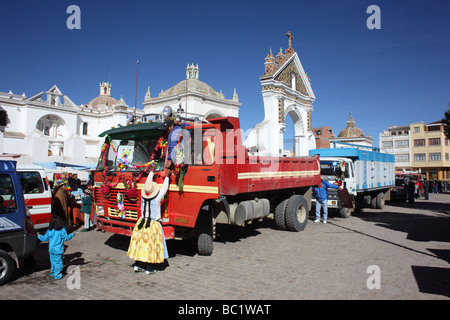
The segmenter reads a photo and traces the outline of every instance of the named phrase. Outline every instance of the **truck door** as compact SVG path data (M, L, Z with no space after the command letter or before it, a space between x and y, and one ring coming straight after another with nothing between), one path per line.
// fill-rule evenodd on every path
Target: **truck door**
M13 176L7 172L0 172L0 233L16 231L24 229L25 219L25 209L23 205L23 196L19 193L22 189L18 184L18 180L14 181Z
M196 172L195 184L205 186L208 192L214 191L214 193L218 193L219 154L218 149L220 145L220 141L221 135L217 128L210 126L205 127L203 126L198 128L194 128L191 137L191 152L192 156L191 161L191 165Z
M215 124L207 125L194 125L186 127L186 133L183 138L184 142L183 146L184 162L183 166L187 164L187 170L181 182L177 177L176 182L170 184L169 189L171 192L169 196L169 218L172 224L190 227L194 227L196 222L197 216L205 202L209 199L217 199L219 195L219 182L218 145L221 135ZM177 169L175 164L174 174L177 176Z

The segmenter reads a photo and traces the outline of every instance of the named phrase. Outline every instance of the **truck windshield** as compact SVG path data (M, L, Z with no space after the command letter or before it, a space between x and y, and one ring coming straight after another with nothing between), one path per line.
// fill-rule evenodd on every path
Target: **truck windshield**
M143 137L141 138L119 139L110 139L109 143L105 143L104 147L104 151L102 151L97 169L97 171L101 171L105 169L109 171L140 171L147 166L152 159L156 162L155 171L163 171L164 159L161 154L161 148L157 148L158 139L151 139Z
M14 185L10 175L8 174L0 174L0 215L7 213L12 213L16 212L17 207L16 209L15 192Z
M342 173L342 169L339 161L322 161L321 159L320 163L321 171L321 175L330 176L340 176ZM344 175L347 179L349 176L349 165L350 164L346 163L346 170L344 171Z

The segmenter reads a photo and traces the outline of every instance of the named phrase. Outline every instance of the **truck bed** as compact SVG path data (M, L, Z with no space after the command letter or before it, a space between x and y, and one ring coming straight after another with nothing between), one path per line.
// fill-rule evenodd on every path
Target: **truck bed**
M326 160L329 158L349 158L353 160L356 182L356 186L357 192L375 189L387 188L395 186L395 159L394 155L383 153L364 150L353 148L331 148L329 149L316 149L310 151L310 155L320 155L321 159Z
M224 143L219 153L219 191L221 195L234 195L242 193L272 191L282 189L297 188L316 185L320 184L320 165L318 155L299 157L262 157L249 155L242 141L239 119L228 117L211 120L211 122L221 126L220 131L223 133L223 142L232 141L229 135L233 134L234 144Z

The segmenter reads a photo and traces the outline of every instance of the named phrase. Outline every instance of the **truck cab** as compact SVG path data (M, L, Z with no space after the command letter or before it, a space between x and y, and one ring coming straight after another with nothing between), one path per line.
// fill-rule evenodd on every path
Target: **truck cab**
M353 199L357 196L357 186L355 177L354 164L352 160L353 159L336 157L328 157L320 160L321 179L332 183L336 182L344 188L346 188ZM343 207L338 195L337 189L328 189L329 196L327 205L329 209L335 209L339 210L341 216L348 216L355 210L353 209Z
M348 204L348 209L344 207L335 190L330 190L329 195L331 201L328 202L329 208L339 208L341 217L347 217L355 210L355 206L362 207L367 206L378 209L383 209L385 202L390 200L391 194L391 190L395 185L395 159L393 155L382 153L376 148L355 145L343 143L352 147L338 148L318 149L310 150L310 155L320 155L321 177L330 182L336 181L345 189L352 198L352 205ZM349 197L343 195L346 199Z
M22 189L19 177L16 168L16 162L0 160L0 285L5 284L10 278L15 268L19 268L23 260L32 255L37 245L35 229L26 208Z

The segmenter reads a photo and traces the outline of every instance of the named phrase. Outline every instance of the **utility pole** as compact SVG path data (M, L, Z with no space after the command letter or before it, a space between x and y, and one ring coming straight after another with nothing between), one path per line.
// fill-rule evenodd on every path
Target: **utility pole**
M136 72L136 80L135 95L135 99L134 112L134 116L133 123L137 122L136 121L136 112L137 96L137 91L138 75L138 68L139 62L137 59Z

